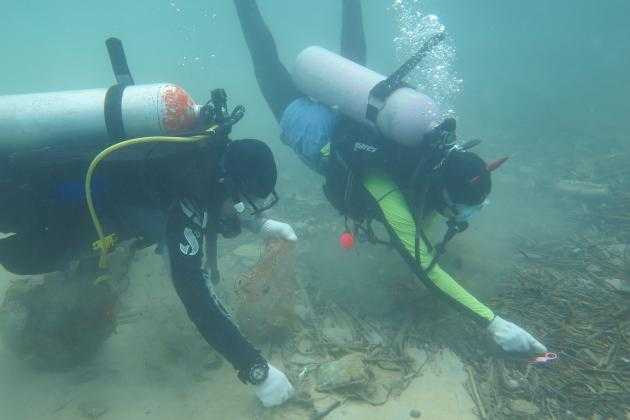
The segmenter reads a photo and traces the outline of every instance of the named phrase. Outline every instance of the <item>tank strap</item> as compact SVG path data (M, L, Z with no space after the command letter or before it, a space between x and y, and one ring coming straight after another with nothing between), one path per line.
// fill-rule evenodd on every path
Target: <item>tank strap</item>
M119 85L134 85L134 81L128 66L128 64L122 43L120 39L114 38L113 37L106 40L106 45L114 74Z
M126 87L130 85L134 85L134 81L130 71L122 43L120 39L112 37L106 40L106 45L108 53L117 84L109 88L106 94L104 110L106 126L110 138L114 143L128 138L124 129L121 109L123 93Z
M126 139L127 137L124 127L122 113L122 103L123 93L126 87L126 85L117 84L110 87L107 92L105 97L104 114L106 126L110 140L114 143Z
M445 36L445 32L439 32L428 39L417 52L404 63L393 73L388 77L375 85L370 91L368 99L368 104L366 110L366 119L375 123L379 112L383 108L388 97L396 90L406 85L403 79L415 68L419 65L419 64L433 47L443 40Z

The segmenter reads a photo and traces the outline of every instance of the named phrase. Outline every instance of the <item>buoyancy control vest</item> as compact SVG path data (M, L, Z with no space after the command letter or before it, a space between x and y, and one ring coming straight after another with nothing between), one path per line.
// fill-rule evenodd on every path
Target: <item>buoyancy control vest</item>
M344 117L340 119L331 140L329 154L326 166L326 178L324 186L324 192L328 200L341 214L358 222L375 217L375 212L369 194L362 185L362 178L368 169L380 167L385 169L388 165L388 155L384 145L388 142L380 140L378 133L366 126Z
M331 203L346 219L346 231L350 230L348 218L354 222L353 231L366 234L368 242L385 243L376 237L371 228L371 221L380 218L381 214L378 204L363 185L362 178L368 169L382 169L385 174L392 177L404 197L413 216L416 227L415 250L415 261L420 261L420 241L424 242L433 257L426 268L428 272L445 252L446 244L457 234L464 231L468 226L468 222L458 222L454 219L447 219L447 230L442 240L434 245L429 240L422 228L422 221L431 207L430 191L441 191L441 177L446 161L452 151L459 150L467 150L479 144L481 140L471 140L460 145L456 144L455 127L455 119L449 118L423 137L422 143L412 146L407 146L382 139L379 134L351 121L341 123L331 144L324 192Z

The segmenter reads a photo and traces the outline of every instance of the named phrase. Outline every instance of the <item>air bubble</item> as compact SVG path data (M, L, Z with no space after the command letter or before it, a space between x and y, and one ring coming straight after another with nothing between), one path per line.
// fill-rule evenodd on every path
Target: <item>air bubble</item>
M443 111L441 117L454 116L453 102L460 93L462 89L463 80L458 76L454 68L456 52L451 40L448 37L430 51L418 68L409 75L408 81L416 85L420 91L434 99ZM396 0L393 5L397 20L398 33L393 39L396 55L401 63L405 61L419 50L424 43L432 36L438 33L444 33L446 29L437 15L425 13L423 2L419 0Z

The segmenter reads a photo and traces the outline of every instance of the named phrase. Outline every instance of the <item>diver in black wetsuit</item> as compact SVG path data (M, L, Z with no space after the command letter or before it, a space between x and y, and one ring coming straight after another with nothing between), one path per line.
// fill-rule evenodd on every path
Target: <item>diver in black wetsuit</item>
M271 236L291 241L298 240L290 225L262 217L261 212L275 203L276 166L273 154L265 143L253 139L229 140L225 134L199 144L177 144L172 152L138 161L104 161L98 169L94 186L99 212L108 231L114 232L122 240L141 237L144 246L159 243L158 248L167 258L173 284L191 319L207 342L231 363L244 383L255 385L255 393L266 407L280 404L293 395L293 388L284 374L269 364L241 333L215 295L208 280L215 284L220 278L216 264L216 241L218 235L230 238L239 234L242 227ZM0 262L7 270L17 274L37 274L63 269L65 263L82 255L95 238L94 228L89 219L82 190L87 164L77 162L42 169L39 174L28 176L28 183L13 189L12 195L4 195L1 200L7 205L0 216L2 230L15 233L0 241ZM203 247L204 241L211 275L202 266ZM243 203L250 203L255 212L248 211Z
M507 158L487 164L478 156L452 141L455 137L455 119L447 119L422 138L421 144L415 149L398 144L378 131L357 122L306 96L297 89L290 74L280 61L274 40L261 15L255 0L234 0L235 5L260 89L282 130L282 138L308 166L326 177L324 190L329 201L371 240L377 242L368 223L373 219L383 223L396 250L424 285L487 329L494 341L506 351L529 353L546 352L545 346L522 328L500 317L464 289L436 263L447 242L457 233L467 228L470 217L482 209L491 190L490 172L499 167ZM367 61L360 0L343 0L341 55L362 65ZM441 242L432 243L424 232L438 214L447 219L448 232ZM385 157L380 160L361 154L361 149L366 147L381 151ZM442 146L428 149L423 144Z

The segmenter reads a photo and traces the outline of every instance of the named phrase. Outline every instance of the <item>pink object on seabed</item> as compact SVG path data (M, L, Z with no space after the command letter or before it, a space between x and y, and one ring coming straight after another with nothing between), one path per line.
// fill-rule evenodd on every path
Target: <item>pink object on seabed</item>
M556 360L559 356L555 353L550 352L546 352L541 355L537 356L533 358L528 361L529 364L545 364L552 361Z

